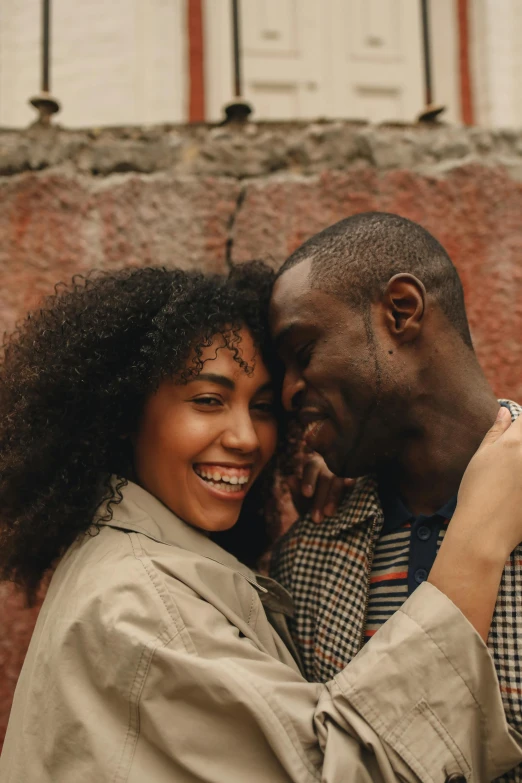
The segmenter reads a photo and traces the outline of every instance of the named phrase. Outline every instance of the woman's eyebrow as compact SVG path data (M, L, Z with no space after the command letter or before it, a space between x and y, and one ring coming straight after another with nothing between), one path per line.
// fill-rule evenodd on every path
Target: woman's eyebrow
M266 383L261 386L257 389L256 394L263 393L261 392L268 391L273 391L273 385L272 381L267 381Z
M205 381L217 384L225 387L231 390L235 390L235 384L233 380L226 376L221 375L212 373L199 373L198 375L191 378L188 382L190 383L200 381Z

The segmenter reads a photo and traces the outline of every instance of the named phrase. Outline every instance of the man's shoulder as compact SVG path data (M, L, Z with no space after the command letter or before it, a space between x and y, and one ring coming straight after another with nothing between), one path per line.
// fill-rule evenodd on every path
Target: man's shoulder
M310 513L298 518L290 528L279 538L274 547L271 560L271 576L288 587L295 559L301 549L314 547L319 547L325 551L336 543L348 531L360 525L374 515L380 513L380 506L377 490L377 483L374 476L368 475L358 478L352 489L346 492L336 512L319 524L313 522Z

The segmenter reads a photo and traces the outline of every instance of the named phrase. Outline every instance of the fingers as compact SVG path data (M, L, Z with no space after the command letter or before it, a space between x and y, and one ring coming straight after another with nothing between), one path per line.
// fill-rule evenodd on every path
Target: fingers
M347 478L339 478L333 475L330 484L329 493L326 500L324 508L324 516L326 517L334 515L343 499L355 483L355 479Z
M514 421L511 421L510 426L506 427L508 431L509 436L518 439L522 439L522 416L519 415Z
M318 524L322 522L325 517L333 516L336 512L341 502L351 490L355 483L355 479L339 478L333 475L327 476L323 475L319 477L313 503L312 520Z
M355 479L336 477L326 466L322 457L316 454L310 454L307 458L303 467L302 477L300 481L300 491L301 497L307 498L310 505L308 507L313 521L318 524L322 522L325 516L333 516L346 492L354 485ZM302 503L292 490L295 507L302 513L305 509Z
M303 495L308 498L312 498L316 490L317 483L324 467L324 463L322 459L315 455L310 455L307 459L303 467L302 479L301 482L301 490Z
M311 501L303 496L301 479L298 475L285 477L285 482L289 491L293 505L300 516L304 515L309 511L310 507Z
M312 520L318 525L324 518L329 500L332 483L338 480L323 473L317 479L315 492L313 500L313 506L311 514Z
M506 407L501 406L498 411L496 420L485 436L481 445L482 446L496 442L511 425L511 413Z

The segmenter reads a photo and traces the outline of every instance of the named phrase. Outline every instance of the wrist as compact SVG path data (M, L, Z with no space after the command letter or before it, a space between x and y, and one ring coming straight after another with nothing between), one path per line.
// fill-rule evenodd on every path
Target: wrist
M457 508L449 525L444 540L444 550L451 551L452 555L459 559L465 558L468 564L473 565L481 570L503 571L505 564L512 550L499 533L490 516L481 524L477 516L469 523L469 514L463 515Z
M505 558L502 547L497 546L498 542L491 542L489 536L484 538L475 531L472 537L458 524L452 532L450 524L430 573L429 581L449 598L456 605L472 624L483 639L487 641L490 627L505 563Z

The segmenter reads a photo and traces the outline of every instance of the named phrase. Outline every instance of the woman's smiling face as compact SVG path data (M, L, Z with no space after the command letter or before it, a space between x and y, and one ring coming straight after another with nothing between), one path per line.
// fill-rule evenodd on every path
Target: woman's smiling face
M220 335L202 352L201 359L204 363L199 375L182 384L173 379L163 381L156 392L146 401L135 441L134 461L138 483L161 501L187 523L209 532L227 530L236 523L246 494L274 453L277 440L277 426L274 410L274 394L269 373L255 347L250 333L242 329L240 347L242 358L255 369L249 375L240 366Z

